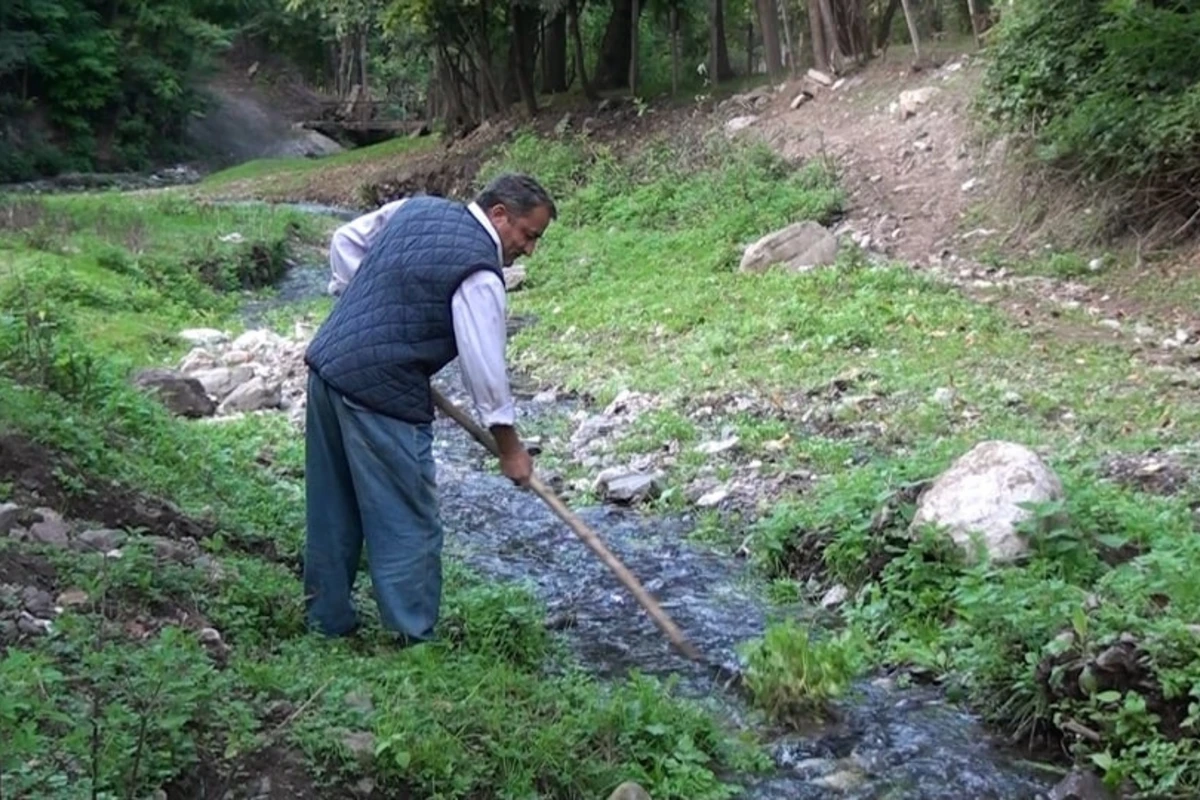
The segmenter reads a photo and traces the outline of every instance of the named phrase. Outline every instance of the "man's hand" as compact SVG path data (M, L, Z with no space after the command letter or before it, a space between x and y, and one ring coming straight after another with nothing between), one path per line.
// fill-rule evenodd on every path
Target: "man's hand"
M507 426L498 426L492 426L491 430L500 451L500 471L518 486L527 487L533 474L533 459L521 442L514 428Z
M508 456L502 456L500 463L501 472L516 484L522 487L528 487L533 469L533 459L524 448Z

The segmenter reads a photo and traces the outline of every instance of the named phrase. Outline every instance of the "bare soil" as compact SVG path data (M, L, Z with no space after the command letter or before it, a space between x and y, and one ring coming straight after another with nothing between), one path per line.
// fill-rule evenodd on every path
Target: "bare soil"
M67 457L18 434L0 435L0 482L11 483L13 501L28 507L44 506L60 512L64 517L95 522L111 528L141 528L150 534L176 539L191 538L198 541L213 534L216 523L194 519L170 503L96 476L83 476L84 490L80 492L67 489L59 476L81 476L81 472Z

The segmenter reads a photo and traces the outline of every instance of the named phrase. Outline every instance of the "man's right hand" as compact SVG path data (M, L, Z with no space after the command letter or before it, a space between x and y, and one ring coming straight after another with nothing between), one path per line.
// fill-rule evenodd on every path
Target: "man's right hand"
M533 468L533 459L524 447L520 447L518 451L501 457L500 462L501 472L518 486L527 487L532 476Z
M533 461L531 456L520 440L514 428L507 426L493 426L491 430L500 451L500 468L502 473L516 484L523 487L527 487L533 472Z

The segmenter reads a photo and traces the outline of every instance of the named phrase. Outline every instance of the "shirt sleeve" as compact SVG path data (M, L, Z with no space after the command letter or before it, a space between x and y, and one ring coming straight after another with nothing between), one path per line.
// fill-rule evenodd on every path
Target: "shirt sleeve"
M462 282L452 299L452 315L464 386L471 396L478 415L485 426L515 424L515 409L511 394L505 357L506 339L506 296L502 280L489 270L479 270Z

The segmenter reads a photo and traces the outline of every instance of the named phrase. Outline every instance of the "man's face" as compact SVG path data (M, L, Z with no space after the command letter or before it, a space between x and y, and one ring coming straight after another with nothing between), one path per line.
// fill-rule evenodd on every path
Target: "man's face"
M509 266L520 256L530 256L534 252L536 244L550 223L549 210L543 206L539 206L527 214L519 217L512 214L502 205L498 204L488 210L488 215L500 238L502 246L505 266Z

